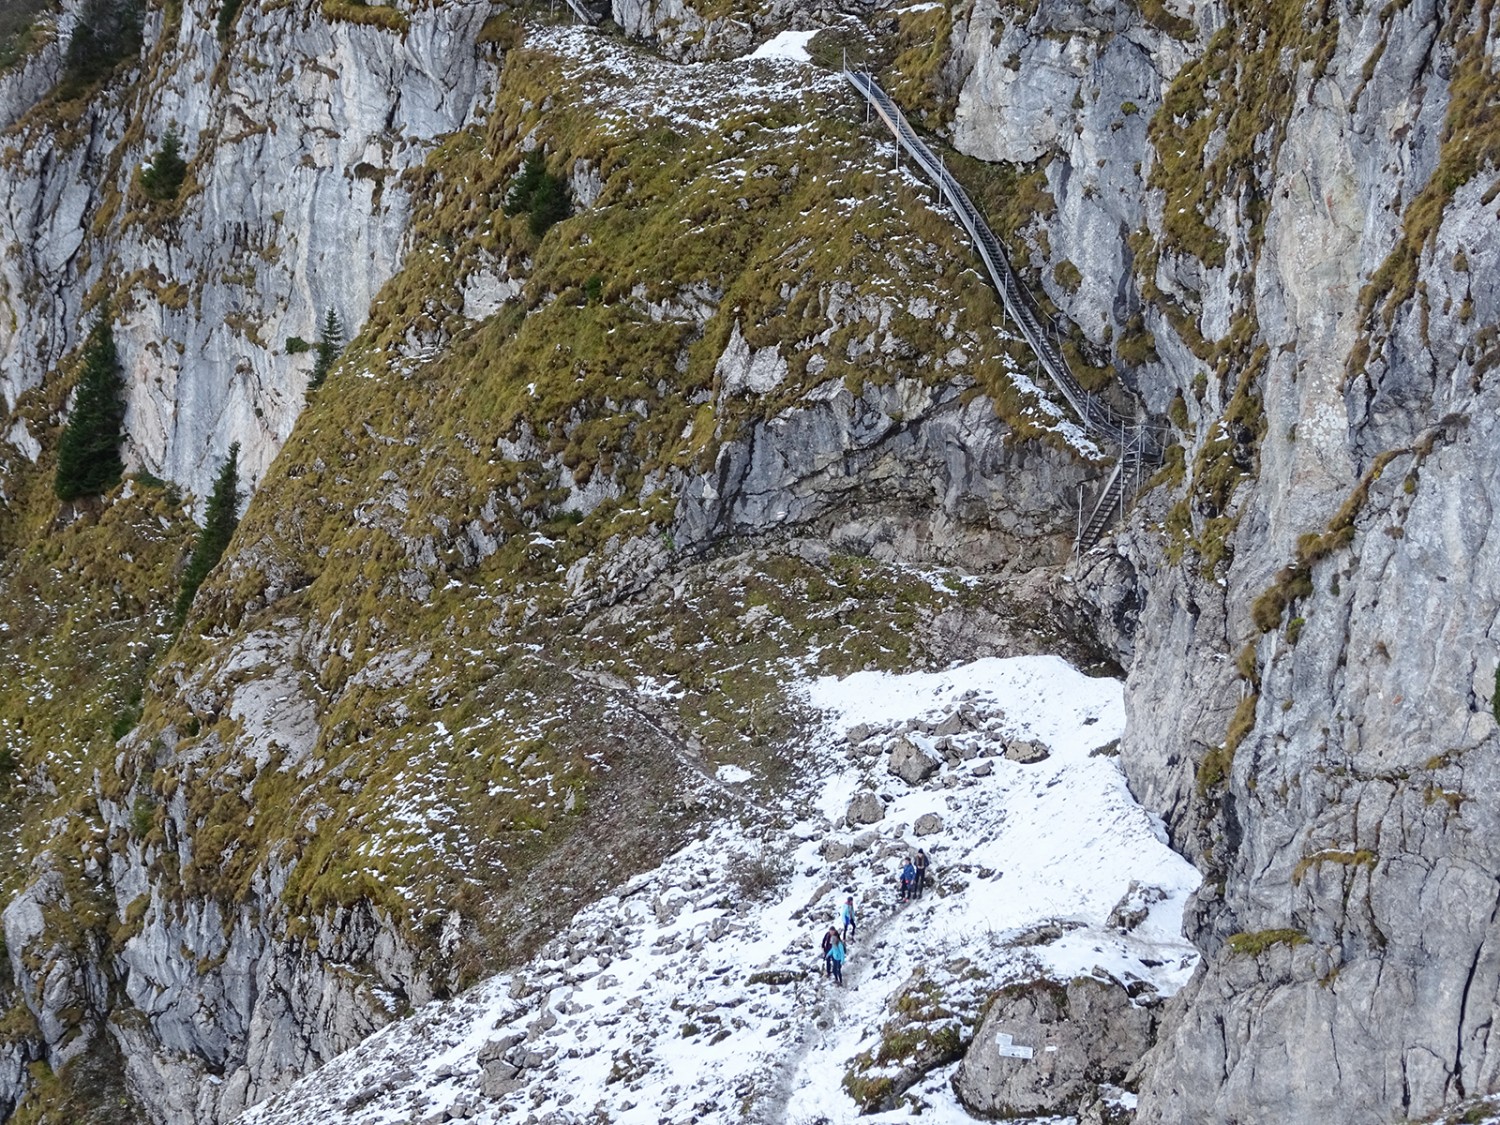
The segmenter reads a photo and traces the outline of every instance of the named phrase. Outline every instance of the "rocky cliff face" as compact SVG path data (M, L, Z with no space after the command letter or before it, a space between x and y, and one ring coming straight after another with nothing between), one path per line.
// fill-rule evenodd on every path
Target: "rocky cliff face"
M1206 875L1188 920L1206 963L1157 1028L1160 1045L1137 1072L1140 1121L1403 1120L1500 1087L1487 1041L1500 986L1494 947L1500 831L1483 800L1497 735L1496 444L1496 41L1488 0L1396 5L980 3L841 20L814 54L849 48L940 138L1057 319L1063 348L1089 380L1130 388L1178 439L1121 530L1049 593L1096 450L1071 444L1024 380L1028 365L946 219L876 151L836 78L722 59L813 13L617 3L615 20L683 66L583 32L519 33L487 7L248 6L217 36L217 9L148 12L142 55L92 99L52 101L68 27L0 80L9 166L0 193L13 237L0 261L0 374L11 411L3 460L4 635L26 677L4 702L0 813L18 826L0 991L0 1110L64 1104L88 1066L117 1075L153 1121L224 1121L421 1001L522 956L569 912L657 859L711 812L686 799L684 781L733 762L772 793L797 728L778 671L916 667L1050 643L1087 650L1059 621L1081 621L1129 672L1123 757L1135 792ZM143 477L87 508L58 515L47 480L66 393L55 373L105 292L116 299L133 464L200 493L232 440L259 489L229 555L174 641L164 611L184 537L182 501ZM501 205L524 150L569 182L577 214L543 234ZM287 353L331 309L359 333L338 374L304 406L308 361ZM175 120L191 160L180 199L152 203L134 171ZM953 565L980 575L980 585L912 583L909 568ZM26 614L66 605L40 633Z
M1119 287L1114 310L1140 308L1152 346L1137 376L1149 402L1172 410L1184 432L1184 473L1148 495L1110 557L1085 563L1106 621L1138 615L1119 642L1130 667L1126 764L1135 788L1209 877L1192 914L1208 963L1142 1078L1141 1121L1402 1120L1495 1088L1488 1034L1495 1006L1496 823L1476 802L1497 737L1492 447L1495 290L1483 265L1497 254L1493 111L1495 32L1487 5L1314 6L1286 28L1287 13L1245 4L1155 13L1106 28L1089 9L1044 5L1028 19L970 20L971 66L960 70L954 141L990 157L1043 161L1059 210L1048 231L1054 261L1089 246L1082 274ZM1154 115L1137 183L1109 187L1127 165L1133 110L1100 129L1089 84ZM1122 317L1099 314L1098 284L1061 299L1085 330ZM1248 169L1223 160L1235 148L1254 157Z
M421 163L432 142L488 108L495 74L493 49L477 41L489 6L463 3L403 13L388 23L358 22L358 10L249 5L219 35L215 5L188 3L146 13L139 70L98 96L66 101L54 92L76 11L62 12L51 44L0 82L0 120L9 123L0 209L12 238L0 274L0 296L10 313L0 325L0 390L8 407L47 376L82 338L100 294L107 291L118 305L117 338L128 384L129 463L205 495L230 443L241 442L243 475L258 481L299 415L311 363L289 340L316 341L327 311L334 311L350 336L363 321L373 296L402 261L412 198L401 174ZM140 188L138 173L174 124L190 169L178 199L154 202Z

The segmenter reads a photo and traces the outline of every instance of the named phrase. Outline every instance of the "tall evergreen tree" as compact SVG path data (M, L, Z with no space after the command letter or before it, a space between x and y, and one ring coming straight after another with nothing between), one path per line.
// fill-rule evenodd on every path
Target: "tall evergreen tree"
M529 212L528 226L532 234L539 238L553 225L570 214L571 206L567 179L547 173L541 149L533 149L527 155L504 200L504 211L508 216Z
M204 525L196 538L193 551L184 573L175 609L176 622L180 625L185 619L198 589L223 554L237 525L238 487L237 459L240 447L237 442L230 446L227 458L220 470L206 508Z
M326 312L324 321L320 330L320 337L316 349L316 359L309 385L310 391L322 385L343 347L343 328L337 313L330 307Z
M59 440L55 490L60 499L67 500L99 493L119 481L124 467L119 454L125 410L122 394L123 385L112 329L110 309L106 306L100 313L84 347L81 373L74 408Z

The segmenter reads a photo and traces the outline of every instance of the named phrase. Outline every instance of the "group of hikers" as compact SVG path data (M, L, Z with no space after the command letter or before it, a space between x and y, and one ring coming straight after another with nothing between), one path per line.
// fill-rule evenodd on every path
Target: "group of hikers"
M857 919L852 895L848 895L839 913L839 924L830 926L823 936L821 944L824 962L823 971L825 977L831 977L836 985L843 986L842 970L848 955L848 947L857 932ZM900 901L904 903L920 898L925 885L929 863L925 850L918 849L915 856L906 857L900 872Z
M847 897L840 914L842 930L837 926L830 926L822 940L822 947L824 962L824 975L833 979L836 984L842 986L842 967L847 955L847 946L857 931L857 923L852 895Z

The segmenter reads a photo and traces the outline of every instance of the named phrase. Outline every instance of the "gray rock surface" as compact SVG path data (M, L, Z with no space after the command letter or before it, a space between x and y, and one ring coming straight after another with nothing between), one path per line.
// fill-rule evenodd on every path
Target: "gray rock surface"
M1156 1019L1149 1009L1135 1005L1120 982L1081 977L1064 984L1045 979L1008 986L997 994L952 1081L961 1102L973 1113L986 1117L1028 1117L1073 1113L1096 1098L1100 1086L1120 1083L1150 1045ZM1030 1058L1000 1052L1024 1047L1032 1049Z
M1265 420L1252 478L1233 497L1232 557L1214 574L1163 556L1163 498L1151 496L1110 553L1081 564L1101 629L1127 664L1129 725L1121 750L1134 793L1163 816L1174 841L1206 871L1205 885L1188 912L1189 931L1209 956L1202 974L1174 1004L1161 1044L1142 1067L1139 1121L1183 1125L1211 1120L1367 1122L1423 1117L1495 1085L1498 1060L1487 1032L1500 999L1494 956L1500 823L1468 798L1493 780L1497 596L1491 514L1500 496L1494 465L1496 394L1474 334L1495 315L1497 290L1485 265L1500 253L1493 212L1479 203L1490 176L1458 188L1415 266L1418 296L1391 309L1389 322L1360 318L1359 289L1395 245L1403 210L1437 167L1449 72L1433 55L1441 21L1433 4L1344 14L1326 70L1302 72L1276 167L1253 288L1239 298L1226 288L1229 272L1178 261L1158 272L1157 283L1188 298L1202 330L1217 338L1236 315L1252 315L1270 353L1259 385ZM1300 537L1324 534L1347 503L1351 532L1307 567L1306 587L1265 631L1250 611L1264 591L1289 584L1277 571L1296 560ZM1189 385L1196 362L1167 323L1152 324L1164 369L1146 379L1148 396ZM1210 383L1201 411L1190 393L1189 459L1210 439L1227 394ZM1221 747L1241 699L1254 719L1221 781L1203 763Z
M849 803L845 817L846 823L851 827L876 823L885 817L885 805L878 795L870 791L861 791ZM859 847L857 840L855 846Z
M941 761L926 752L908 739L902 738L897 740L889 754L887 771L910 785L921 785L941 768Z
M1005 751L1005 757L1010 760L1024 765L1037 763L1046 760L1050 755L1050 750L1040 742L1033 740L1017 739L1007 743Z

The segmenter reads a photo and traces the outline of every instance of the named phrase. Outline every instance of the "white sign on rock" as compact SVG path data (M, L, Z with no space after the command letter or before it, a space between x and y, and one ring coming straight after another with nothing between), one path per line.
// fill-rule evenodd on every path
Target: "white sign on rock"
M1021 1045L1013 1045L1013 1037L1006 1033L997 1033L996 1038L996 1053L1002 1057L1011 1057L1029 1059L1033 1057L1033 1047Z

